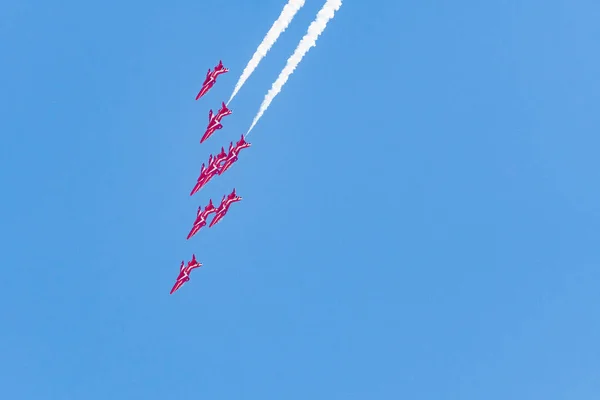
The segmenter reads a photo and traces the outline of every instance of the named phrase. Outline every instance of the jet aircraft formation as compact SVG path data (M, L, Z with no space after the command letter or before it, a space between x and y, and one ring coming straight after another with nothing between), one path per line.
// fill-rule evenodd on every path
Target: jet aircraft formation
M217 155L210 154L207 163L203 163L196 183L190 193L190 197L202 189L211 179L224 173L237 161L240 151L252 145L245 141L243 133L239 139L234 145L231 141L227 153L223 146ZM235 187L231 193L224 195L218 207L214 205L211 198L205 207L199 206L191 229L187 237L188 241L202 229L206 226L208 217L214 213L214 217L208 226L210 228L214 226L224 218L232 204L241 201L242 197L237 195ZM208 124L205 132L200 140L201 145L207 140L218 130L223 129L222 118L232 114L232 110L228 109L227 105L223 101L220 109L215 115L210 108L208 115ZM192 260L185 265L184 261L181 262L180 271L175 283L170 292L171 295L190 280L190 274L193 269L203 266L196 259L193 253ZM204 82L195 100L197 100L206 95L215 84L218 76L230 70L224 67L221 60L213 71L209 69Z
M252 145L244 140L252 130L308 51L315 46L317 40L342 4L342 0L326 0L315 19L309 26L306 33L302 38L293 53L288 59L285 66L266 95L248 130L235 145L231 141L227 153L222 145L221 150L217 155L210 154L207 162L202 164L199 176L189 196L192 196L202 189L213 178L221 175L230 168L238 159L241 150ZM306 0L288 0L280 15L268 32L242 73L227 104L221 102L221 108L214 114L212 108L209 112L207 129L200 139L201 144L210 139L215 133L223 128L222 119L233 113L227 106L267 53L290 23L298 11L304 4ZM198 207L195 220L187 237L189 240L207 225L207 219L211 214L215 214L208 227L213 227L224 218L233 203L241 201L242 197L237 195L235 188L230 194L224 195L219 206L215 207L211 198L205 207ZM218 77L229 71L220 60L212 72L209 68L201 88L196 97L196 101L205 96L216 83ZM193 253L192 260L186 264L182 261L176 282L171 291L171 295L190 279L190 274L193 269L203 266L196 259Z

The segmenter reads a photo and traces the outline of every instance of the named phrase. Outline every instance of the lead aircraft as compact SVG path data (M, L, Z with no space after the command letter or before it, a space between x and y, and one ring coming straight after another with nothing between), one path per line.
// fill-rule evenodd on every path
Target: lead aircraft
M215 68L213 72L209 68L204 82L201 89L196 97L196 101L197 100L206 94L214 85L218 76L229 71L229 69L224 67L221 59L219 63Z

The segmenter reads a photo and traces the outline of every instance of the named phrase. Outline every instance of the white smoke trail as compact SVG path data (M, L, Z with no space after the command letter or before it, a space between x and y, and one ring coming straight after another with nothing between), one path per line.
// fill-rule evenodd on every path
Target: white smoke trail
M295 51L289 59L278 77L265 97L261 105L259 110L245 136L247 136L267 109L272 101L282 88L310 48L316 46L316 42L321 33L325 30L328 21L334 17L335 13L342 6L342 0L327 0L323 7L318 13L315 20L311 23L306 34L301 40Z
M305 4L305 0L289 0L287 4L285 5L278 18L273 24L263 40L260 44L242 73L227 104L229 104L241 88L245 82L250 76L267 53L277 40L281 33L283 33L301 7Z

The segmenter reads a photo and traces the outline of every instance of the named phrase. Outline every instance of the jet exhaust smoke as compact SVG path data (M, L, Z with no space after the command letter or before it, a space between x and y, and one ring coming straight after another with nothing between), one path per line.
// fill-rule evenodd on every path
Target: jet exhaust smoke
M257 67L261 60L265 57L267 53L291 22L295 15L305 3L305 0L289 0L287 4L285 5L278 18L274 23L260 44L242 73L227 104L229 104L253 72Z
M342 6L342 0L327 0L323 7L318 13L315 20L311 23L306 34L302 39L292 55L288 60L284 68L266 95L261 105L259 110L245 136L247 136L267 109L272 101L280 91L307 52L316 45L316 41L325 29L328 22L334 17L335 13Z

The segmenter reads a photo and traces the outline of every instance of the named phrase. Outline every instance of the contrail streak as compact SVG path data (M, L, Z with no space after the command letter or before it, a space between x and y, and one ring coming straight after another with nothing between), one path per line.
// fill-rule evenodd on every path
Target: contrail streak
M229 104L250 76L267 53L277 40L279 36L283 33L301 7L305 4L305 0L289 0L287 4L285 5L278 18L273 24L263 40L260 44L242 73L227 104Z
M311 48L315 46L318 38L325 29L328 22L334 17L335 13L342 6L342 0L327 0L323 7L318 13L315 20L311 23L306 34L302 39L294 52L287 62L286 65L266 95L261 105L259 110L245 136L247 136L267 109L274 98L281 90L304 56Z

